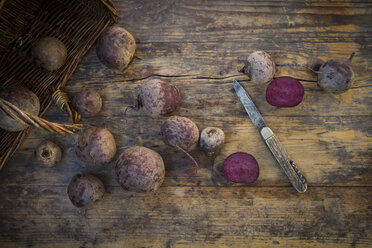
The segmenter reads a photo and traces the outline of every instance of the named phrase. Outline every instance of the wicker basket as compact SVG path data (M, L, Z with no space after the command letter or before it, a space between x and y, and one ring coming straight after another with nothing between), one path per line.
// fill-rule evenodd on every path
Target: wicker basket
M20 132L8 132L0 129L0 169L16 150L32 126L44 129L53 132L64 134L70 134L81 129L80 116L71 108L66 94L59 90L68 80L87 51L106 28L117 21L117 14L111 0L0 0L0 89L7 85L20 85L33 91L40 98L40 116L44 113L53 100L62 109L68 112L73 124L69 125L49 122L37 116L33 116L0 98L0 109L19 121L30 124L30 128ZM38 37L49 36L58 38L66 45L68 52L66 63L56 71L50 72L36 66L32 63L31 48Z

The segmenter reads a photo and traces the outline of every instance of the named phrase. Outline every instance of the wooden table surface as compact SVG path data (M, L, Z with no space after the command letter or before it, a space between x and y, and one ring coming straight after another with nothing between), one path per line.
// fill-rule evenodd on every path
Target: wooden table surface
M92 126L106 127L115 135L118 152L113 162L103 168L86 166L75 157L74 145L78 135L63 137L34 129L21 147L0 173L0 247L7 247L372 247L372 74L372 3L367 1L194 1L113 1L120 15L120 24L133 34L138 43L135 60L123 74L115 73L102 65L97 58L94 49L90 49L65 89L71 95L83 88L93 88L99 90L103 98L103 109L97 117L84 119L85 128ZM208 126L218 126L226 132L226 144L215 161L197 151L193 152L201 167L196 176L190 170L192 163L185 155L163 144L158 130L166 117L151 119L143 113L130 110L125 114L125 109L135 101L134 88L149 79L157 77L170 81L180 89L183 99L182 106L173 114L189 117L202 129ZM349 91L340 95L326 93L316 86L316 77L305 69L278 66L275 76L291 76L299 79L306 89L302 104L294 108L274 108L265 101L265 85L253 85L246 76L237 72L249 54L256 50L267 50L277 64L294 63L309 65L318 59L326 60L332 58L347 59L352 52L357 52L351 66L356 74L355 83ZM144 194L128 192L121 189L114 177L115 160L124 149L133 145L141 145L154 149L163 156L166 167L166 178L161 188L156 193ZM309 188L305 194L297 193L290 185L285 175L276 167L269 153L232 89L233 78L241 82L252 97L265 119L308 180ZM211 180L211 169L214 162L217 167L228 154L238 151L248 152L256 157L260 167L260 176L255 184L246 186L228 184L217 174ZM84 212L74 207L67 198L66 187L74 174L88 170L103 180L107 192L104 199ZM44 139L53 139L64 148L63 161L53 168L42 167L34 160L34 147ZM46 119L68 123L68 117L53 105L45 115Z

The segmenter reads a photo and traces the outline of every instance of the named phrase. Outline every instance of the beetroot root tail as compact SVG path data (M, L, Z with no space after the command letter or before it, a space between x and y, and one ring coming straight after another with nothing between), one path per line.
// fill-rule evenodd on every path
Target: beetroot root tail
M195 174L196 174L199 168L199 166L195 159L185 150L176 144L175 147L187 155L194 163L194 170Z

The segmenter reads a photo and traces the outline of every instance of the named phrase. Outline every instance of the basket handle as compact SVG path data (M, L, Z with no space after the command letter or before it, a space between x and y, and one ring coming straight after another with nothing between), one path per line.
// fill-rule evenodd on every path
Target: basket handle
M18 121L23 124L27 124L42 129L52 132L61 134L66 135L72 134L78 131L82 128L82 124L80 124L80 115L75 111L71 107L69 103L67 95L63 91L57 90L53 93L52 98L58 106L62 109L66 109L74 124L71 125L67 124L61 124L48 121L38 116L30 114L20 109L16 106L5 100L0 98L0 110L7 114L12 118Z
M114 21L115 23L118 22L118 16L117 11L114 6L112 0L101 0L101 1L108 9L110 13L111 17Z

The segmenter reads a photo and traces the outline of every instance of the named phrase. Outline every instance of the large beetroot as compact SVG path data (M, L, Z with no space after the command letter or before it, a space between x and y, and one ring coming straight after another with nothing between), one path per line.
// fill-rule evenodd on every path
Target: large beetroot
M116 176L119 183L125 190L141 192L149 192L157 190L163 182L165 174L165 170L164 163L160 155L156 152L152 150L145 147L139 146L135 146L127 149L121 154L115 168Z
M274 106L279 107L293 107L298 105L302 101L304 94L304 88L301 83L297 80L291 77L286 76L284 77L279 77L274 79L268 86L266 90L266 99L268 103Z

